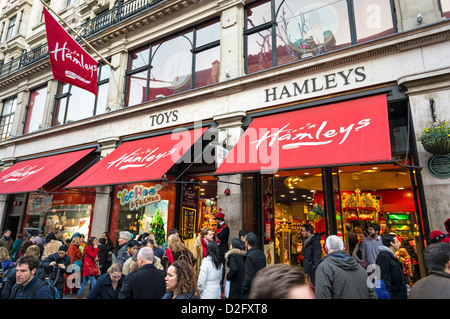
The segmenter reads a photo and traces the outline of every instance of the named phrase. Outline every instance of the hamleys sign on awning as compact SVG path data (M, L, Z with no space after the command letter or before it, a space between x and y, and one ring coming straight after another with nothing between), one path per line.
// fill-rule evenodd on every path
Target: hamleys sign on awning
M321 166L380 161L391 159L391 152L386 95L378 95L369 97L262 117L254 119L230 153L216 171L216 175L248 172L268 172L305 167Z

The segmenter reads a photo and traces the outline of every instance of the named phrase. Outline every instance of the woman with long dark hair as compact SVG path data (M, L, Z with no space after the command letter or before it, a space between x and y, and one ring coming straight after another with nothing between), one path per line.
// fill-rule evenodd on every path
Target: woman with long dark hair
M219 253L219 247L216 242L210 242L207 247L207 256L203 259L197 283L197 288L200 294L200 299L221 299L221 283L223 271L223 265Z

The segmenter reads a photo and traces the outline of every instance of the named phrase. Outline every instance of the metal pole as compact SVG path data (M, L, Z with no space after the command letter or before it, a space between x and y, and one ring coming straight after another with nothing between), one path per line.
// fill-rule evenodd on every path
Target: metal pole
M91 49L107 64L114 70L116 70L116 68L110 63L94 48L77 32L69 25L65 21L62 17L61 17L52 9L51 9L49 5L41 0L41 3L48 9L58 17L58 19L59 19L64 22L65 25L81 39L87 46Z

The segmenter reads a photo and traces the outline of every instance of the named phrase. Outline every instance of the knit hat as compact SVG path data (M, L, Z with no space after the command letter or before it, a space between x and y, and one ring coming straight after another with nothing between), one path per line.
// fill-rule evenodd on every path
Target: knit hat
M61 245L58 250L59 251L63 251L67 252L68 251L68 247L64 245Z

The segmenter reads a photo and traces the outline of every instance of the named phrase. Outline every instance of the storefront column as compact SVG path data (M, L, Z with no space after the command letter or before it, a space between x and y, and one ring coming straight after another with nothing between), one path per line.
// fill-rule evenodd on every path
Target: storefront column
M445 220L449 217L450 203L447 199L450 192L450 178L438 178L432 175L427 168L428 161L432 155L426 151L417 139L422 133L425 128L433 122L432 113L432 106L437 120L443 121L446 120L450 121L450 110L447 103L450 99L450 69L443 69L419 74L409 75L398 80L399 84L407 88L411 109L412 122L415 132L414 138L418 152L419 162L415 164L424 168L420 171L423 183L430 231L439 230L446 233L444 225Z
M100 238L103 232L108 231L111 212L111 196L114 186L100 186L96 188L96 195L93 218L92 221L91 236L96 236L94 237ZM110 137L98 141L101 146L101 153L100 155L102 159L106 156L116 148L116 145L119 140L119 137Z
M217 209L222 208L222 211L225 215L225 221L230 229L230 234L229 241L237 237L240 230L243 229L242 190L242 174L238 174L234 175L219 176L217 186ZM224 148L230 151L239 139L243 132L242 127L242 119L247 115L244 111L226 114L216 115L213 119L218 125L218 144L216 147L216 156L222 154L218 149ZM221 159L217 159L216 162L217 168L221 162Z

